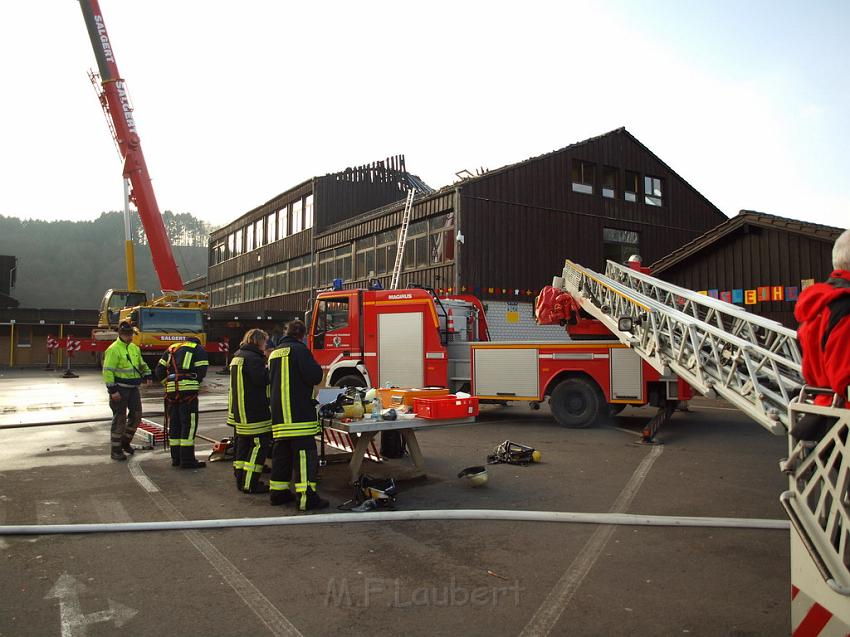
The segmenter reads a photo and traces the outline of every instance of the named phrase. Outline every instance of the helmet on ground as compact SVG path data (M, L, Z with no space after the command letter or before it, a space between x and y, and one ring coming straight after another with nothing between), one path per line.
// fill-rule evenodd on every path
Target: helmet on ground
M466 478L473 487L480 487L486 485L488 481L488 474L485 466L473 466L464 469L458 473L458 478Z

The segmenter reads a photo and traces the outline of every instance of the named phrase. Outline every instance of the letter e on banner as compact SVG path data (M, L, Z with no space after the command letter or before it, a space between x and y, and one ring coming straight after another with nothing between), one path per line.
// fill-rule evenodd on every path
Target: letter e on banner
M746 305L753 305L757 303L756 290L754 289L748 289L744 291L744 301Z

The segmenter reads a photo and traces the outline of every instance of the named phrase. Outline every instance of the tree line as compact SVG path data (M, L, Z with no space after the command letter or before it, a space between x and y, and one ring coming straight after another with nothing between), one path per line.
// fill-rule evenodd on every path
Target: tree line
M0 215L0 254L17 256L16 285L10 294L19 301L21 307L88 309L98 308L106 288L127 288L124 252L124 224L122 211L103 212L94 221L41 221ZM165 211L162 218L174 252L174 256L184 282L206 274L208 259L207 249L210 225L188 213ZM136 213L131 213L131 236L136 244L135 254L137 286L151 294L159 293L160 288L142 226Z

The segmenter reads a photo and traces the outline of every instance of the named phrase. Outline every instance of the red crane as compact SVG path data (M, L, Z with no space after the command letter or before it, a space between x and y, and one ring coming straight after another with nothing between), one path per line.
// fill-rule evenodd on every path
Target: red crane
M99 69L102 89L101 102L112 126L115 139L124 162L123 175L132 185L131 199L137 207L151 250L152 260L163 291L182 291L184 286L177 267L155 196L129 100L125 81L121 78L115 59L114 51L106 29L103 17L97 0L79 0Z

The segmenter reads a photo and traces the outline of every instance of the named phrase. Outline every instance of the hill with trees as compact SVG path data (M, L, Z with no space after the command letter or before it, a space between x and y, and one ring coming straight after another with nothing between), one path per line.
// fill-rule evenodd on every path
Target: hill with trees
M124 253L124 235L123 212L104 212L94 221L54 221L26 220L0 215L0 254L17 256L16 286L12 290L12 296L19 300L21 307L89 309L98 308L104 292L109 288L126 288L127 283ZM165 210L163 219L183 281L207 274L208 248L210 225L187 213L176 214ZM137 286L151 294L159 293L160 287L152 263L145 236L137 215L133 212L131 233L134 237Z

